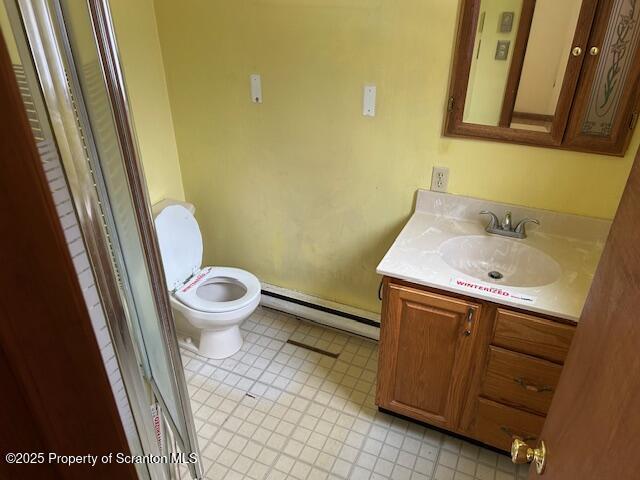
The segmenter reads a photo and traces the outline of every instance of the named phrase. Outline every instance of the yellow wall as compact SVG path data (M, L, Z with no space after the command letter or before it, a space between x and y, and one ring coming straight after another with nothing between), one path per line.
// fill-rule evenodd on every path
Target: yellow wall
M156 11L187 201L194 202L205 239L205 262L246 268L267 282L373 311L379 308L375 267L411 213L415 190L429 185L432 165L448 166L451 173L449 191L453 193L601 217L612 217L640 140L639 128L626 159L496 143L445 138L441 134L457 15L457 2L438 0L195 0L188 1L156 0ZM378 86L378 110L375 119L361 116L362 85L372 82ZM249 74L262 73L264 104L256 105L249 101Z
M17 48L13 32L4 3L0 3L0 30L7 46L7 47L12 64L22 64Z
M134 121L151 201L153 204L165 198L184 199L180 168L161 52L155 18L153 0L110 0L111 7Z

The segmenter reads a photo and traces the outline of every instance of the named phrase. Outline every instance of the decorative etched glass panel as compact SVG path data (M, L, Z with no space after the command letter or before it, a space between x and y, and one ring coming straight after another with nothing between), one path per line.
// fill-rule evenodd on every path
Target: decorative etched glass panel
M640 0L617 0L612 9L606 36L603 42L600 60L598 64L592 89L582 126L582 134L604 137L608 137L611 133L627 77L633 65L633 61L640 41Z

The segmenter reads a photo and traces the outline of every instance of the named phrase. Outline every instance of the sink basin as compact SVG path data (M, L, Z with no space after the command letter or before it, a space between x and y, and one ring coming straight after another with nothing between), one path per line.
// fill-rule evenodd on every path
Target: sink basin
M442 259L452 268L462 273L473 277L484 282L516 287L534 287L547 285L553 283L560 277L561 271L559 264L551 257L545 253L520 241L497 237L480 235L455 237L445 241L439 247Z

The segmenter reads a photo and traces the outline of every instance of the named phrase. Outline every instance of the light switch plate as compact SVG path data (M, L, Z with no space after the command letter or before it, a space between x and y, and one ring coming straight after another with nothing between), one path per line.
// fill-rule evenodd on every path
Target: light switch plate
M511 41L505 40L498 40L497 44L495 56L495 60L499 60L504 61L508 59L510 46Z
M449 169L445 167L433 167L432 173L431 186L431 190L433 191L446 193L448 189Z
M376 111L376 86L372 85L367 85L364 87L363 100L363 115L366 116L375 117Z
M251 94L251 99L253 103L257 103L262 104L262 97L261 76L258 74L253 74L250 76Z

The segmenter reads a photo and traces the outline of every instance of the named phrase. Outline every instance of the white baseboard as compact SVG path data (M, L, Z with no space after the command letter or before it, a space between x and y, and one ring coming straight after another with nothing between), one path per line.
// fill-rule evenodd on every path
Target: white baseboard
M380 339L379 334L380 315L375 313L322 299L273 285L262 283L261 305L325 325L334 328L342 330L376 340ZM347 316L354 316L370 322L375 322L377 326L361 322ZM272 293L284 298L267 295ZM308 305L295 303L295 300L302 302Z

